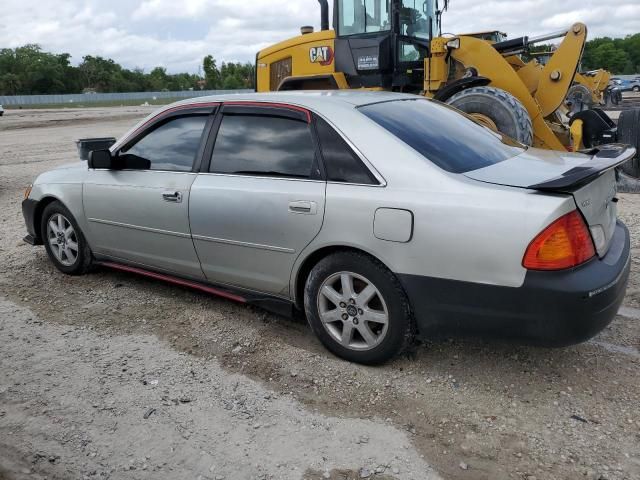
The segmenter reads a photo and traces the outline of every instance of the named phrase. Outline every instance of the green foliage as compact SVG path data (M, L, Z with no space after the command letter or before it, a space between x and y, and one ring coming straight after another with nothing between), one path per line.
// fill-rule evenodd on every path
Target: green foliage
M223 63L219 69L215 60L210 54L203 59L204 79L197 75L188 73L168 74L164 67L156 67L148 73L139 68L131 70L124 68L113 60L97 56L86 55L77 67L70 64L70 54L56 54L43 51L39 45L32 44L12 49L0 49L0 95L58 94L69 93L80 93L84 91L107 92L166 91L179 91L193 89L238 89L254 87L254 66L249 63Z
M627 75L640 74L640 33L622 38L613 39L608 37L597 38L587 42L584 50L581 67L582 71L587 71L599 69L604 69L609 71L614 74L623 74ZM534 58L540 58L535 55L553 51L553 45L542 44L533 46L530 50L530 55L525 56L527 60Z
M587 42L583 56L582 67L585 70L593 70L601 68L607 69L614 74L631 74L640 73L640 33L622 38L613 39L608 37L598 38L591 41Z
M11 94L36 94L53 92L68 93L75 91L79 88L79 77L75 68L70 65L70 56L66 54L54 54L43 52L38 45L26 45L13 49L0 49L0 93Z

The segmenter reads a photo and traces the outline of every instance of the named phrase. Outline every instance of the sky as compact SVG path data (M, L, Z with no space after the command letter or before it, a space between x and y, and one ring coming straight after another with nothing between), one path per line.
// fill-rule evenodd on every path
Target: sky
M320 22L318 0L0 0L0 48L12 48L29 43L39 43L46 51L71 53L73 63L79 63L84 55L98 55L111 58L128 68L140 67L148 71L157 66L165 66L170 73L186 71L196 73L205 55L211 54L219 61L254 61L256 52L263 47L298 34L301 25L314 25L318 30ZM523 35L537 35L562 29L579 20L589 26L589 38L604 36L618 37L640 32L640 0L450 0L450 8L443 18L443 31L455 33L497 29L507 32L511 38Z

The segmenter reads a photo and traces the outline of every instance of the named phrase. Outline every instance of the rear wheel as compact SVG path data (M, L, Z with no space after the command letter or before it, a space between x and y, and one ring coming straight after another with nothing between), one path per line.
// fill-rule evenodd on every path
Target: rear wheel
M627 175L636 179L640 179L640 109L634 109L621 112L618 122L617 130L618 134L618 141L636 148L637 152L634 158L622 166L622 171Z
M407 298L397 278L382 264L366 254L357 252L340 252L324 258L313 268L306 282L304 301L307 318L312 329L327 349L346 360L366 364L378 364L389 360L411 344L414 334L413 321Z
M446 103L476 118L479 122L488 127L494 129L526 145L533 145L533 128L530 116L523 104L514 96L508 92L498 88L482 86L466 89L452 96Z

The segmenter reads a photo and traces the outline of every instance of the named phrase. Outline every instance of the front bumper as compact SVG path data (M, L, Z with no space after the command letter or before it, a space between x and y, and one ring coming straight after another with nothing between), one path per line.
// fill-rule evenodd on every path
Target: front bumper
M554 272L529 271L522 286L517 288L505 287L411 275L399 275L414 310L420 336L426 338L447 335L476 335L516 339L525 343L549 346L564 346L579 343L593 337L610 323L616 315L625 295L630 269L630 239L628 229L619 221L606 257L594 259L574 269Z
M36 222L36 212L38 204L38 201L27 198L22 203L22 210L28 235L24 237L24 241L32 245L42 245L42 239L38 236L39 229L35 222Z

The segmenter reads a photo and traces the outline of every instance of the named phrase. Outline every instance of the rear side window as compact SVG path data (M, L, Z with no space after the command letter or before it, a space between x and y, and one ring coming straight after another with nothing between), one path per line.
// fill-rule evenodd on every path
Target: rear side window
M208 116L186 116L172 119L152 131L125 151L121 151L122 154L138 157L149 161L151 165L150 170L185 171L191 171L200 146L202 136Z
M278 177L307 178L311 177L315 161L315 149L308 123L288 118L268 116L248 115L225 115L222 120L213 151L210 171L214 173L257 175Z
M327 122L320 118L316 118L316 127L328 180L330 181L360 184L378 184L375 178L368 169L343 139Z
M523 152L525 147L511 139L481 126L456 110L443 104L423 99L385 102L368 105L358 108L362 113L380 125L442 169L455 173L463 173L482 168L511 158Z

